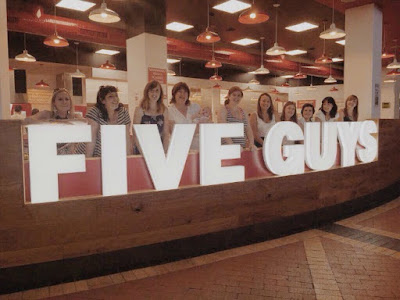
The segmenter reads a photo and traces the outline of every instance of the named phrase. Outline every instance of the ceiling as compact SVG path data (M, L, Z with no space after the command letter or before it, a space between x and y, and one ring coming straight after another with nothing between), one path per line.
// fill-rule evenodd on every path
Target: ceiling
M253 25L243 25L238 22L239 13L231 14L223 12L210 8L210 27L221 36L221 41L215 44L215 50L223 49L244 55L252 55L252 63L246 61L242 64L232 61L232 70L240 70L245 73L248 69L255 69L259 63L260 43L245 47L232 44L233 40L245 37L257 39L264 37L264 52L273 45L275 38L275 9L272 5L277 2L281 4L279 8L278 39L279 45L288 50L299 48L307 50L307 54L296 56L290 56L286 55L285 59L289 62L300 62L304 64L311 64L323 53L323 40L319 38L319 34L323 29L324 20L330 26L332 15L332 0L255 0L255 3L269 13L270 19L265 23ZM207 25L207 0L165 0L166 8L166 23L177 21L193 25L192 29L179 33L165 30L170 45L177 41L173 47L168 47L168 52L187 59L188 63L193 60L202 62L207 57L192 56L184 51L172 50L180 45L190 45L198 48L206 53L211 53L211 47L202 45L196 42L196 36L203 31ZM394 15L396 11L400 11L400 0L358 0L343 4L341 0L335 0L335 22L338 28L344 28L344 11L348 8L374 2L381 7L384 13L386 45L393 46L392 40L400 35L400 19ZM31 34L28 38L29 51L40 60L66 63L66 59L71 60L71 64L75 64L73 41L69 40L72 46L69 50L49 49L41 43L40 33L36 33L31 30ZM158 3L162 0L107 0L107 6L120 14L122 21L116 24L105 25L126 35L130 14L127 8L130 4L139 5L147 5L151 2ZM54 15L54 3L59 1L47 0L38 0L34 2L26 0L7 0L7 6L9 10L22 12L39 6L43 7L44 14ZM98 45L95 40L80 42L80 63L98 67L100 59L90 58L91 53L103 45ZM57 16L88 22L88 12L79 12L57 8ZM319 28L300 33L291 32L285 29L286 26L292 25L305 21L319 25ZM10 58L21 52L22 34L10 33L9 39L10 45ZM332 57L343 56L344 47L331 40L326 40L326 53ZM119 69L126 69L126 60L124 47L114 45L111 49L119 48L122 53L109 59L115 63ZM281 74L289 69L281 68L276 64L270 69L276 74ZM337 72L343 74L343 63L337 63L333 65ZM211 7L225 1L221 0L208 0ZM326 75L328 69L324 66L320 73ZM229 55L223 62L230 64ZM89 0L100 4L102 0ZM241 0L250 4L252 0ZM291 68L293 73L293 65L298 66L292 63Z

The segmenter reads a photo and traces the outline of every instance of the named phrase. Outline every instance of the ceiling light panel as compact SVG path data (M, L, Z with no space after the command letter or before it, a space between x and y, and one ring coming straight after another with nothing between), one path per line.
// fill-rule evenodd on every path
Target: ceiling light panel
M287 52L285 54L294 56L295 55L299 55L307 53L307 51L298 49L294 49L296 50L285 51Z
M234 0L230 0L215 6L213 6L213 8L218 10L233 14L237 12L241 11L250 7L251 7L251 5L247 3L240 1Z
M111 55L115 55L121 52L116 50L114 50L102 49L95 52L97 54Z
M96 5L96 3L80 0L60 0L56 5L57 7L74 10L84 12Z
M337 41L336 42L336 43L344 46L345 44L345 39Z
M239 45L246 46L257 43L259 43L259 41L257 40L252 39L248 38L242 38L244 39L236 40L237 41L232 41L232 43Z
M295 76L293 75L284 75L279 77L283 78L287 78L286 79L292 78Z
M286 27L286 29L292 31L297 32L301 32L313 29L318 28L318 25L312 24L307 22L303 22L298 24Z
M233 54L233 52L225 50L216 50L213 52L218 53L224 55L229 55Z
M180 60L178 59L167 58L167 63L171 64L180 62Z
M173 31L180 32L187 30L194 27L194 26L178 22L173 22L166 25L166 29L169 30Z

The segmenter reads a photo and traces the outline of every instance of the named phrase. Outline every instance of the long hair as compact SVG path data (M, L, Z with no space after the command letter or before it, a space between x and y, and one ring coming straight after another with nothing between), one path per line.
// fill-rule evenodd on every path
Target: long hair
M330 97L325 97L322 101L320 109L324 114L325 115L328 113L323 110L323 105L324 101L326 101L331 104L333 105L333 106L329 114L331 118L335 118L335 117L337 113L337 106L335 101L334 98Z
M310 107L312 108L313 116L315 112L315 110L314 106L310 103L306 103L302 106L301 113L302 117L304 117L303 114L305 108Z
M178 91L182 89L186 91L188 94L188 98L185 102L185 105L188 106L190 105L190 99L189 101L190 94L190 90L187 84L183 82L179 82L174 85L172 91L172 97L170 101L170 103L176 103L176 101L175 97Z
M108 94L113 92L117 93L118 91L118 89L116 87L112 86L100 86L99 90L97 94L97 98L95 106L99 109L101 113L104 120L106 121L110 120L109 119L108 113L105 106L102 102L102 100L104 100ZM119 103L119 107L115 110L117 111L119 110L123 107L122 103Z
M273 104L271 96L267 93L263 93L259 96L257 104L257 113L261 120L262 118L263 120L262 113L262 108L261 110L260 102L262 97L265 96L270 99L270 106L267 110L267 113L270 121L271 119L272 121L274 110Z
M346 100L345 102L344 115L347 117L349 117L349 114L347 110L347 105L348 101L352 100L356 100L357 101L357 105L354 107L353 112L353 116L352 116L354 121L357 121L358 119L358 101L359 103L358 97L354 95L350 95Z
M234 86L229 89L228 94L224 103L224 105L228 105L230 101L229 98L230 95L235 92L238 91L241 93L241 97L243 97L243 92L241 88L237 86Z
M144 111L148 110L150 107L150 100L148 95L150 90L152 90L158 87L159 87L160 91L160 96L158 100L157 101L157 113L164 113L164 112L166 108L163 102L163 91L161 86L159 82L154 80L146 84L143 94L143 97L141 101L140 106L143 110Z
M57 95L63 92L67 94L70 100L70 109L68 113L67 118L74 118L74 104L71 95L67 89L63 88L58 88L54 90L51 99L51 108L52 118L55 118L57 115L57 110L55 106L55 102Z
M281 121L286 121L286 109L289 105L293 105L295 109L294 115L290 118L290 121L297 123L297 118L296 107L295 103L291 101L287 101L284 106L283 109L281 117Z

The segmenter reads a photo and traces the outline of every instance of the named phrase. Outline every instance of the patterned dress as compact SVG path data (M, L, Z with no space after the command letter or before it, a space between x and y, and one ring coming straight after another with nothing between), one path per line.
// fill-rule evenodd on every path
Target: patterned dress
M227 106L226 108L227 112L227 116L226 119L227 123L243 123L244 125L244 136L242 137L236 137L231 138L232 142L235 144L240 144L242 148L245 148L246 147L247 135L247 130L248 123L244 112L240 107L239 110L241 114L242 118L242 119L235 118L232 113L230 109Z

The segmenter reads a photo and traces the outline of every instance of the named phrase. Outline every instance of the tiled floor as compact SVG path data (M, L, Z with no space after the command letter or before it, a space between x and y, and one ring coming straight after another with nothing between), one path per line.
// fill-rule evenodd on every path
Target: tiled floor
M162 265L120 273L82 281L0 296L0 299L37 299L49 297L53 299L269 299L382 299L400 299L400 198L387 204L367 212L317 230L313 230L274 240Z

